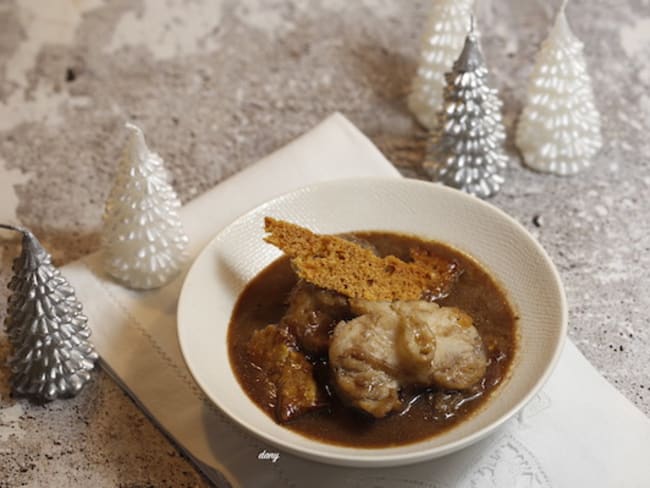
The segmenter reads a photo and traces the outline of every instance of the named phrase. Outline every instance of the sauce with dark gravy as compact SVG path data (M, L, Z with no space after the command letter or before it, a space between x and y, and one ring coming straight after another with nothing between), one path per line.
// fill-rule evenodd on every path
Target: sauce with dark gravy
M316 378L331 396L330 407L308 413L283 425L287 428L318 441L354 447L377 448L407 444L429 438L446 430L472 415L487 401L495 388L507 377L516 349L516 316L504 293L490 276L474 259L444 244L421 240L412 236L381 232L366 232L354 234L371 243L382 256L391 254L408 261L409 248L422 247L457 263L461 271L460 277L449 295L436 301L439 305L457 307L469 314L483 341L488 358L487 372L479 384L465 391L450 391L435 389L402 393L405 407L403 411L380 419L374 419L342 404L328 385L329 370L326 357L311 358ZM244 391L258 406L274 419L273 406L267 404L262 373L247 357L246 345L255 330L280 321L286 310L287 296L298 280L286 256L272 263L256 276L241 293L234 310L228 332L228 344L231 366Z

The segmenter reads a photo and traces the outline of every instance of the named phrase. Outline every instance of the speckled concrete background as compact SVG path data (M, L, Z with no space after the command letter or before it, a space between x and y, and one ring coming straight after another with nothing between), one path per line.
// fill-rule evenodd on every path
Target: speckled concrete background
M20 220L41 238L59 266L97 248L101 212L124 136L123 123L132 119L144 127L151 146L163 156L174 176L174 185L185 202L310 128L329 113L338 109L360 127L408 177L422 156L423 136L406 111L404 99L417 59L418 38L430 2L422 1L179 0L6 0L0 3L0 221ZM506 189L492 201L524 224L544 245L562 273L570 305L570 336L600 372L645 413L650 415L650 198L650 137L650 5L648 0L572 0L567 8L571 25L585 43L599 108L603 116L605 145L590 172L566 180L521 169L516 152L510 148L514 165ZM7 367L0 367L0 487L8 486L203 486L208 484L102 371L77 399L38 407L9 397ZM494 83L505 101L505 119L510 128L521 106L526 76L558 2L535 0L480 0L479 24ZM0 240L0 303L6 302L5 286L18 243L3 236ZM0 334L0 364L9 353L5 337Z

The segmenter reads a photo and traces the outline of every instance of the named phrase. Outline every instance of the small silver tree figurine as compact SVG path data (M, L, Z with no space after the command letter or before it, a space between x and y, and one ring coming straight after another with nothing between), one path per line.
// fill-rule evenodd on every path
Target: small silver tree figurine
M482 198L491 196L498 192L504 181L504 173L507 166L507 159L503 147L505 133L500 114L501 103L495 90L489 87L486 80L488 72L480 49L472 20L472 27L465 41L464 47L451 72L445 75L446 82L443 107L439 115L438 125L432 133L424 168L434 180L459 189Z
M82 307L69 283L51 263L51 257L32 233L25 229L0 223L0 228L16 231L22 233L22 252L14 261L12 269L14 273L8 286L12 293L9 297L5 327L14 352L8 361L13 375L11 381L14 394L32 397L43 402L76 395L89 380L98 356L88 339L91 333L87 325L87 319L82 312Z

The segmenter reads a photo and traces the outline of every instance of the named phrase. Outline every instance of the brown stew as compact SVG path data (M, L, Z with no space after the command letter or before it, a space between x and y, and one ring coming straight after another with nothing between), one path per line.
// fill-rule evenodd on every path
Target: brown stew
M498 384L507 376L516 348L516 316L505 295L490 276L475 260L444 244L421 240L415 237L383 232L354 233L373 245L382 256L392 254L407 261L409 248L423 247L457 263L462 272L450 295L436 301L442 306L455 306L469 314L482 338L488 358L487 372L479 384L465 391L449 391L431 388L424 391L406 393L403 411L378 420L343 405L327 386L329 370L326 357L312 358L316 378L331 395L330 407L308 413L285 424L286 428L319 441L347 446L375 448L407 444L429 438L446 430L467 418L484 404ZM273 406L267 403L262 372L249 361L246 352L246 345L255 330L280 321L285 312L287 296L298 280L287 258L282 257L271 264L255 277L242 292L235 307L229 328L228 341L230 362L237 378L246 393L263 410L274 419Z

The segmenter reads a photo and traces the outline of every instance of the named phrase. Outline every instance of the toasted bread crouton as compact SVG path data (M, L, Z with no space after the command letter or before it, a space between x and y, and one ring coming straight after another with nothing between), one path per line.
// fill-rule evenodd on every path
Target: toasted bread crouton
M426 295L434 295L448 287L455 278L454 266L442 259L417 250L412 251L413 262L405 262L394 256L378 257L371 250L337 236L316 234L307 229L288 222L265 217L266 242L276 246L289 256L299 277L322 288L336 291L348 297L377 301L417 300Z

